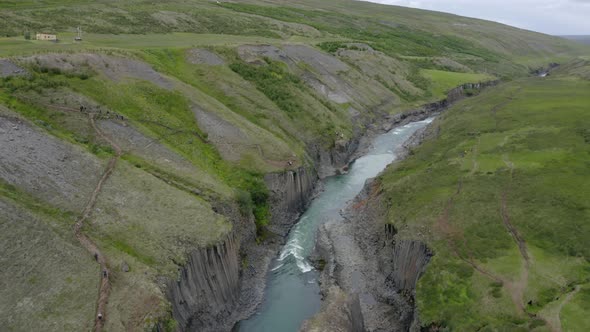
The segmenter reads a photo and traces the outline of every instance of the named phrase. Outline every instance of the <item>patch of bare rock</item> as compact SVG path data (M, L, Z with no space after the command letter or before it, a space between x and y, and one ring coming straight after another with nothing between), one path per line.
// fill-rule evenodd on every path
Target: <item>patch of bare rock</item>
M187 59L190 63L195 64L202 64L214 66L219 65L224 65L225 63L223 59L216 54L208 50L204 49L192 49L187 52Z

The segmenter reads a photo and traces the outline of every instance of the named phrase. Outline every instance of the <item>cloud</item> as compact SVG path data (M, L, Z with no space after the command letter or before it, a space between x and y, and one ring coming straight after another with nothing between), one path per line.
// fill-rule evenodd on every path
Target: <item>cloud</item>
M584 34L590 35L590 0L468 0L367 0L372 2L418 8L447 12L465 16L486 19L527 29L555 35Z

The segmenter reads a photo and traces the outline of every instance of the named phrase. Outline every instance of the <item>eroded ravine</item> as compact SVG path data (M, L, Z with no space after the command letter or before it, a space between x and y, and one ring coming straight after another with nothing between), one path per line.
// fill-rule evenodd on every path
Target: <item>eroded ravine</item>
M368 153L351 164L349 173L325 179L324 191L316 197L290 233L286 244L272 264L268 277L264 300L256 314L248 320L240 322L235 330L260 332L269 331L297 331L304 320L311 317L320 309L321 299L317 272L307 259L314 248L316 233L319 226L326 221L341 219L340 212L362 189L367 179L375 177L388 165L396 159L396 152L408 138L418 130L426 126L433 119L428 119L396 128L377 137Z

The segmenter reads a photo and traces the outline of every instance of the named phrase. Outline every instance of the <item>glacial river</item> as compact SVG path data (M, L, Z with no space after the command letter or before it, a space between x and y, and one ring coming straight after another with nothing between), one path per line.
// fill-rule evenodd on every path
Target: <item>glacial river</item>
M351 166L347 174L325 178L325 190L316 197L291 231L287 241L280 254L271 264L263 302L253 316L239 323L234 330L242 332L294 332L299 330L301 324L319 311L321 304L320 289L317 281L319 273L311 265L308 258L314 248L316 233L320 225L328 220L341 219L340 212L362 189L366 180L375 177L397 158L395 152L417 130L424 127L432 121L432 117L423 121L415 122L394 129L377 137L368 153L354 162Z

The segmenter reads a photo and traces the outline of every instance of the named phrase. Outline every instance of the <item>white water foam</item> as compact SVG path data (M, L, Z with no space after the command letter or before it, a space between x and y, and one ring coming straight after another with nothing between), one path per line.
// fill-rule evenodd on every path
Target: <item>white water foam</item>
M275 267L270 270L273 272L283 267L284 264L280 264Z
M304 254L304 248L300 244L298 236L302 234L296 229L294 231L294 235L287 243L283 248L277 260L281 262L285 261L288 257L293 257L298 268L302 273L306 273L314 269L305 259ZM282 266L285 264L283 263L278 266ZM278 269L278 267L274 269Z
M303 260L298 260L297 259L296 264L302 273L305 273L310 271L314 269L313 268L307 261Z

